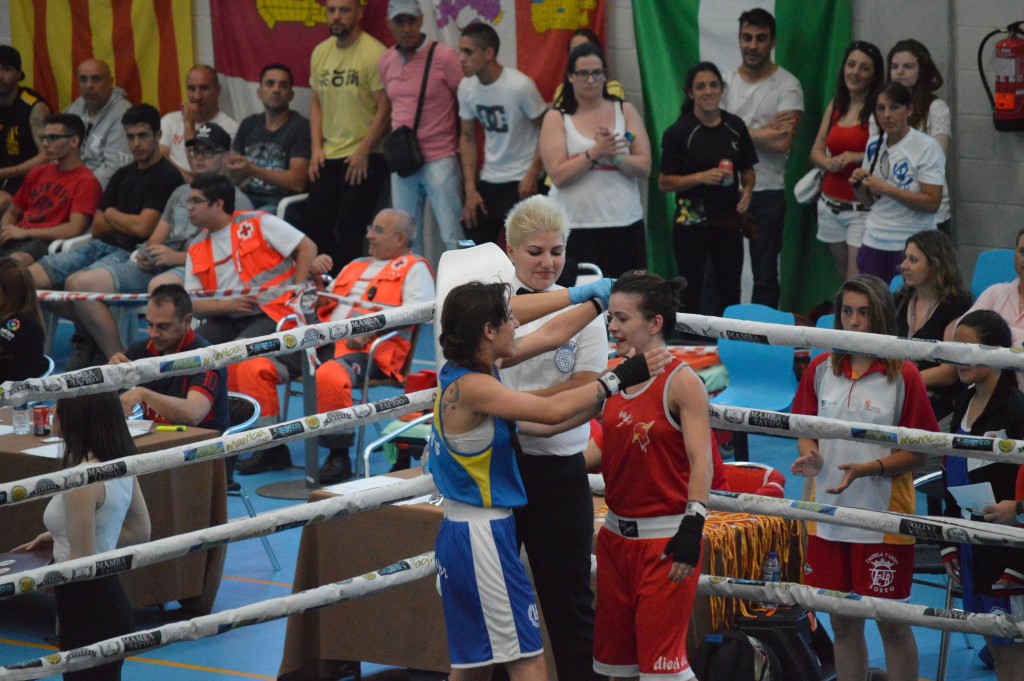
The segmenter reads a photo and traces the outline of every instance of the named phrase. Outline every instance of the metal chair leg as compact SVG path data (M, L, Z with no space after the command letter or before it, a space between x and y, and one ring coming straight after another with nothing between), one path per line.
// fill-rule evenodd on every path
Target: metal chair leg
M279 562L266 536L261 536L260 539L275 572L281 569ZM242 487L236 492L229 492L228 494L233 496L236 495L240 497L245 507L250 518L257 517L249 497Z

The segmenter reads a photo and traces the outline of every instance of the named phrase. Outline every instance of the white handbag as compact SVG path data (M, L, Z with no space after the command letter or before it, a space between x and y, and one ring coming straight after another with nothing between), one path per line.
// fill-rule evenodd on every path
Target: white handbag
M815 202L820 194L823 173L822 169L814 167L798 181L794 187L794 196L798 203L805 204L811 204Z

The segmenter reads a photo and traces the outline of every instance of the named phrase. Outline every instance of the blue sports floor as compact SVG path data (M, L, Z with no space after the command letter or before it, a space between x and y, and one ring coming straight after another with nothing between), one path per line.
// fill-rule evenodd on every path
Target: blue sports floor
M275 679L284 647L285 620L235 630L211 639L175 644L130 660L124 667L123 678L168 681L183 679L211 681L229 678ZM229 544L215 612L290 594L301 531L293 530L269 537L283 569L274 572L259 540ZM8 664L44 655L51 649L43 638L53 633L54 611L52 598L46 594L33 593L0 603L0 664ZM786 497L799 499L801 481L787 473L795 452L795 441L763 436L750 436L751 459L774 466L787 474ZM984 644L980 637L971 637L974 649L969 651L961 634L952 636L947 677L950 681L977 681L995 679L994 673L983 665L977 654ZM247 489L258 513L273 510L299 502L264 498L254 494L257 488L268 483L301 478L301 470L293 469L237 478ZM916 632L920 655L920 678L934 680L939 643L938 631L918 628ZM376 681L437 678L431 676L364 663L362 676ZM941 608L944 591L915 585L911 601ZM60 323L53 351L58 368L67 360L70 326ZM882 646L876 627L866 627L871 665L884 668ZM416 356L418 369L433 368L433 355L430 334L421 334ZM158 627L166 616L155 609L137 612L139 628ZM228 497L228 514L231 519L246 516L240 498ZM292 399L289 418L301 417L302 399ZM292 445L294 463L302 464L302 444ZM397 391L379 388L372 397L379 400ZM371 470L385 472L387 463L376 463ZM923 500L919 500L919 512L923 512ZM827 614L820 617L827 625Z

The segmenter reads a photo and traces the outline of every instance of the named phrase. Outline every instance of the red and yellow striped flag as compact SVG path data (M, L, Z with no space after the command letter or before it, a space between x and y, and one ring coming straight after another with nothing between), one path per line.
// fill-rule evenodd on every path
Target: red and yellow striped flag
M110 64L116 84L126 90L129 101L151 103L162 111L179 110L184 96L184 75L193 62L192 0L11 0L10 15L14 47L21 53L27 83L42 94L55 110L62 110L80 95L74 73L76 66L92 56Z

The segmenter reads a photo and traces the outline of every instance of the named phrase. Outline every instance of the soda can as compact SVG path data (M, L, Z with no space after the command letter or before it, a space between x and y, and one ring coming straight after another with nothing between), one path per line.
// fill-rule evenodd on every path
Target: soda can
M49 423L49 411L47 407L43 406L35 406L33 409L33 434L37 436L42 436L46 435L50 432Z
M732 186L734 182L733 167L733 162L728 159L722 159L719 163L718 168L728 175L723 179L720 186Z

